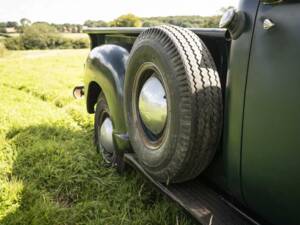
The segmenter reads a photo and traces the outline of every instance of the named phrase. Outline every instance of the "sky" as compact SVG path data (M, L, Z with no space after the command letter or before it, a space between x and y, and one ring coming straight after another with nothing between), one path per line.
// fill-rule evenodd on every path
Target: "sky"
M198 15L205 16L217 14L220 8L225 6L236 6L238 1L239 0L0 0L0 21L20 21L21 18L29 18L32 22L41 21L45 21L53 23L82 23L88 19L110 21L123 14L132 13L140 17L161 16L188 15Z

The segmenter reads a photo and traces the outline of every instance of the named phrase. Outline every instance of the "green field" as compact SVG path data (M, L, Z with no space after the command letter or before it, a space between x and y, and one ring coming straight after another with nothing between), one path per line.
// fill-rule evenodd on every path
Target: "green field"
M0 58L0 87L1 91L0 106L0 225L84 225L127 225L159 224L171 225L192 224L191 220L178 208L158 193L137 173L133 171L126 172L123 176L118 175L113 169L103 168L102 162L93 145L93 117L86 113L84 101L74 100L71 93L73 87L82 81L83 62L89 50L49 50L45 51L28 51L10 52L4 57Z
M61 33L59 34L66 38L77 39L84 38L88 38L88 35L85 33Z

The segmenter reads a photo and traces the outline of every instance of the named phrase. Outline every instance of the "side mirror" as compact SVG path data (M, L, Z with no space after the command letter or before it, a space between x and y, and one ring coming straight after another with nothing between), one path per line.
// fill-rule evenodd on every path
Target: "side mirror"
M220 21L219 26L220 28L224 28L227 29L232 39L235 40L243 33L245 26L246 21L246 17L245 13L240 11L236 11L235 9L231 8L232 9L228 9L223 15Z

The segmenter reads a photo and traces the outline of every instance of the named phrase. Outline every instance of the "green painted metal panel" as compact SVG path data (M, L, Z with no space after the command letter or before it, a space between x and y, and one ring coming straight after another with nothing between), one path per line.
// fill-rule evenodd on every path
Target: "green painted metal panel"
M257 18L252 46L247 85L244 117L242 159L242 173L243 193L248 206L263 217L274 224L299 224L298 216L300 199L300 107L300 63L299 59L300 49L300 3L291 2L278 4L273 6L261 4ZM263 28L264 19L270 19L276 26L268 30Z
M225 94L225 108L224 123L223 146L221 154L221 160L219 160L222 164L226 179L226 187L229 193L239 200L242 200L240 174L241 143L241 138L243 117L244 99L245 88L249 58L249 54L250 50L256 14L259 2L258 0L241 0L238 9L246 13L246 26L245 30L237 40L233 40L231 46L226 89Z

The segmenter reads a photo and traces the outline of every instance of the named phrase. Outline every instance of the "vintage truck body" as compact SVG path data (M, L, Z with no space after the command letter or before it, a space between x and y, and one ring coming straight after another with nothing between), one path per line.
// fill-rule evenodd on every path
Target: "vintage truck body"
M113 142L118 153L130 164L138 169L161 190L177 202L204 224L276 224L293 225L300 224L300 220L298 216L300 199L300 101L300 65L299 61L300 43L300 3L296 1L278 1L240 0L237 12L243 13L244 19L240 34L235 36L227 29L189 29L203 41L213 58L221 81L223 104L223 116L222 135L214 159L201 175L193 180L179 184L171 184L156 181L139 163L130 149L130 138L127 134L124 109L124 86L126 61L139 34L147 28L90 28L86 30L90 37L92 50L85 65L86 70L84 91L87 103L87 112L93 113L100 93L104 92L113 122Z

